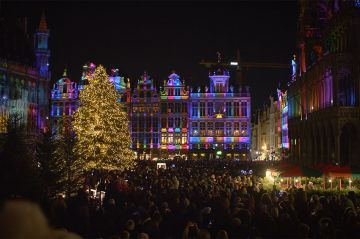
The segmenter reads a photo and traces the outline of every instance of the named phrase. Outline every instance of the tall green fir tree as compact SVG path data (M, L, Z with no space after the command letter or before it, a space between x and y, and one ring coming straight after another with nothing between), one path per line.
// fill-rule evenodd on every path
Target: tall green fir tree
M106 170L125 170L134 167L134 152L130 149L131 143L131 139L129 130L127 113L122 110L121 105L118 101L118 94L113 84L109 81L108 76L104 67L100 65L89 78L89 82L80 93L80 106L74 115L74 122L73 124L76 137L75 151L78 157L82 159L87 170L95 169Z

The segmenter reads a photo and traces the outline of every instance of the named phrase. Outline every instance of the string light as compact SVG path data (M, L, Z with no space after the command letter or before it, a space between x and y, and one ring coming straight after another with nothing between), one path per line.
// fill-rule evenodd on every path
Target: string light
M85 85L79 96L80 106L74 115L74 128L77 138L75 147L75 151L83 161L86 169L124 170L134 167L135 153L130 149L131 143L131 139L129 131L127 113L122 110L121 103L118 102L118 94L113 84L108 79L105 68L100 65L89 78L89 84Z

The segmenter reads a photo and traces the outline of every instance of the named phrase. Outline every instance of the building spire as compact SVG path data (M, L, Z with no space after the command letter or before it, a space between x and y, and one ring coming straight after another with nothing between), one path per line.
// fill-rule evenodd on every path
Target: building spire
M67 77L67 68L64 68L63 76L64 78Z
M217 55L217 62L220 63L221 61L221 54L218 50Z
M45 16L45 12L43 10L41 17L38 29L40 32L44 32L48 31L47 24Z

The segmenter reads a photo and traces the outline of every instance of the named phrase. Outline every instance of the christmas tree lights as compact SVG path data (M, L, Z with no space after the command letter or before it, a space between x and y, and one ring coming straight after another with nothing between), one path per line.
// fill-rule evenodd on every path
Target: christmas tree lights
M79 157L83 160L87 170L93 169L114 170L124 170L133 167L134 163L134 152L130 149L131 143L131 139L128 126L128 120L127 113L122 111L121 104L117 101L118 97L117 92L114 86L108 79L105 68L100 65L89 78L89 84L85 85L79 96L80 102L80 106L74 115L74 129L77 138L75 147L75 151Z

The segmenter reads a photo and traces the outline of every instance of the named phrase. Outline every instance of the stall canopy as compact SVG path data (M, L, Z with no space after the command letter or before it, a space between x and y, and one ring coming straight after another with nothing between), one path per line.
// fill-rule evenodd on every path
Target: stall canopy
M326 167L322 169L324 170L322 170L325 175L331 177L336 177L355 178L360 178L360 171L359 169L355 169L350 166L343 166L335 165L337 166L329 165Z

